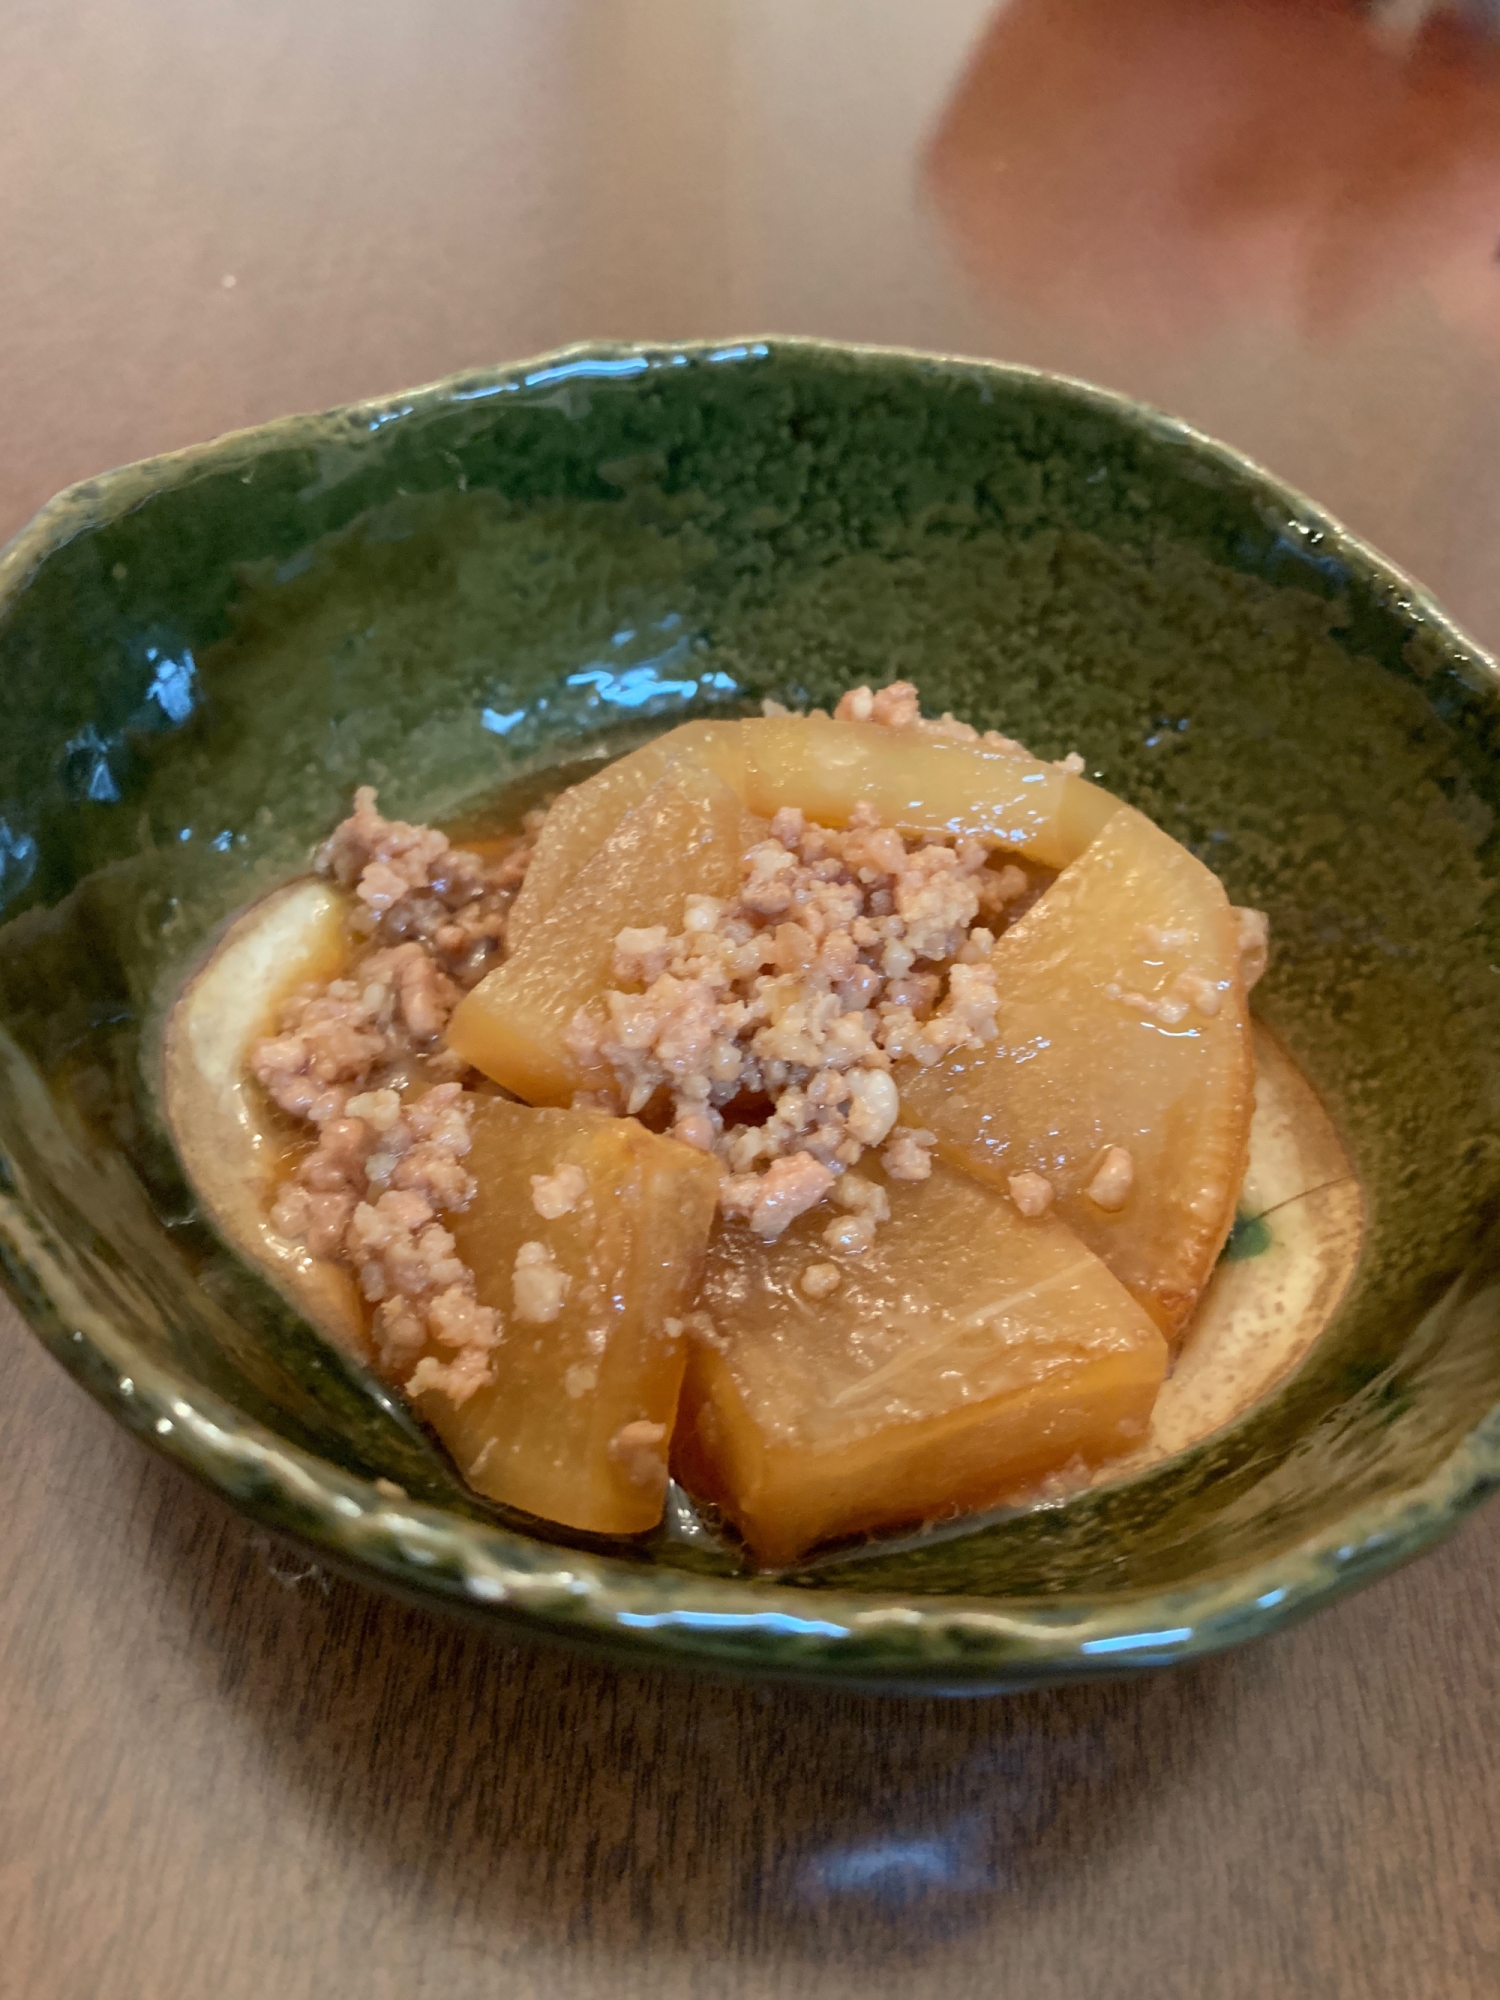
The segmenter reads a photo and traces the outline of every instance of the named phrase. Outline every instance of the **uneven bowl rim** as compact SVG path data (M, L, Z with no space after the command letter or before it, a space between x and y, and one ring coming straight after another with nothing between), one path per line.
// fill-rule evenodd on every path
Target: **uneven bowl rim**
M916 1693L1001 1691L1053 1681L1116 1675L1205 1655L1288 1624L1435 1544L1500 1482L1500 1402L1425 1479L1369 1504L1264 1563L1180 1588L1054 1601L876 1595L698 1575L565 1548L378 1491L376 1486L292 1445L169 1368L148 1362L73 1283L59 1245L16 1195L0 1192L0 1279L42 1342L123 1425L258 1521L304 1544L335 1567L514 1634L523 1630L634 1661ZM746 363L785 353L1043 388L1206 461L1245 485L1308 548L1353 566L1500 696L1500 664L1452 621L1422 585L1305 496L1241 452L1144 403L1071 377L1021 365L900 348L767 336L680 344L581 342L496 368L463 371L403 393L274 420L79 481L49 502L0 551L0 615L44 562L74 537L209 469L225 469L275 446L368 435L434 409L569 379L627 379L689 362Z

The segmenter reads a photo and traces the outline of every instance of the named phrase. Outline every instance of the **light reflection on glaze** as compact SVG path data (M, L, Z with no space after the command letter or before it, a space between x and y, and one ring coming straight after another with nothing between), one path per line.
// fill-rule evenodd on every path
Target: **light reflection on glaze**
M525 387L535 387L579 378L608 379L638 375L651 366L649 358L644 356L631 356L618 359L589 358L537 370L524 377Z
M848 1626L776 1612L752 1613L709 1612L674 1608L670 1610L650 1613L622 1612L618 1614L619 1622L637 1629L674 1628L684 1630L714 1631L844 1639L850 1636Z
M691 649L691 642L685 638L657 658L617 672L601 664L592 664L566 677L568 687L592 687L594 699L624 708L637 708L660 696L676 696L687 701L700 690L697 679L663 679L661 670L687 659ZM714 680L727 678L715 675Z
M12 827L8 820L0 819L0 907L26 887L34 874L38 859L38 846L32 836Z
M194 705L194 685L197 669L192 653L185 648L180 658L159 657L156 647L147 648L147 660L157 662L153 677L146 690L146 698L157 703L166 719L173 724L181 724L191 716Z
M524 708L502 713L489 706L481 711L481 725L485 730L500 736L505 736L525 719L528 711Z
M110 745L92 722L64 743L64 765L70 790L75 797L97 803L114 803L120 798L120 790L109 764Z
M1083 1641L1080 1648L1083 1653L1091 1655L1145 1652L1150 1649L1173 1647L1193 1639L1192 1627L1178 1627L1170 1629L1118 1635L1103 1638Z
M872 1893L900 1897L913 1888L938 1887L949 1890L971 1891L990 1886L990 1875L965 1848L979 1830L966 1825L963 1830L935 1836L892 1836L836 1848L812 1858L803 1868L800 1885L805 1895L867 1895Z

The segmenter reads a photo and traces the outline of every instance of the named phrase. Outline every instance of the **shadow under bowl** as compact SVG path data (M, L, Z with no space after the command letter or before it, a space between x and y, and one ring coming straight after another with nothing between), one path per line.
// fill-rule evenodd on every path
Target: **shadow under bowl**
M1496 668L1410 580L1258 468L1170 419L1084 386L993 364L782 341L677 349L588 347L321 416L295 417L86 483L51 503L0 557L0 1253L5 1281L52 1352L122 1421L266 1525L387 1588L617 1655L888 1688L984 1690L1140 1668L1223 1647L1300 1615L1443 1536L1500 1475L1500 1295L1496 1254L1500 696ZM431 820L697 712L830 702L848 684L912 678L928 706L1018 735L1044 756L1082 749L1092 771L1206 859L1237 900L1269 911L1276 951L1256 1005L1333 1109L1366 1189L1368 1230L1352 1289L1297 1372L1232 1427L1141 1477L971 1528L829 1558L780 1579L746 1576L722 1550L669 1531L632 1547L555 1533L474 1500L400 1401L327 1346L221 1242L185 1184L160 1118L157 1052L163 1010L220 925L255 894L300 870L359 782L377 783L386 811Z

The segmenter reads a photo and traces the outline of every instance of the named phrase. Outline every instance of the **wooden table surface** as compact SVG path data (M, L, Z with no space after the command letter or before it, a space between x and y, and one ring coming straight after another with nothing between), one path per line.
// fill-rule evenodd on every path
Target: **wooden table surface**
M771 330L976 351L1084 373L1163 403L1260 456L1422 575L1483 638L1500 639L1500 54L1451 34L1385 39L1325 0L597 0L12 0L0 13L0 538L66 481L222 430L596 334L667 338ZM1198 2000L1491 2000L1500 1990L1500 1508L1480 1516L1440 1552L1303 1627L1234 1656L1132 1684L952 1706L756 1691L634 1675L516 1650L302 1569L112 1427L0 1307L0 1995L36 2000L408 2000L908 1996Z

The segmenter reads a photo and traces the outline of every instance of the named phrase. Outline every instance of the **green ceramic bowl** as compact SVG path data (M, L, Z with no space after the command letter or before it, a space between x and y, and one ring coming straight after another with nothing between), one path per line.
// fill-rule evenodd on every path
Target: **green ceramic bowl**
M763 342L710 349L585 348L322 416L293 418L89 482L50 504L0 558L0 1253L6 1282L51 1350L119 1419L260 1521L364 1577L487 1620L632 1657L869 1685L979 1690L1133 1669L1217 1649L1295 1618L1442 1537L1500 1476L1500 1313L1493 1222L1499 1181L1498 671L1410 581L1264 472L1179 424L1097 391L1018 369L910 355ZM438 818L495 788L705 710L826 702L849 683L912 677L929 705L1016 733L1049 756L1080 746L1106 782L1208 858L1235 899L1270 911L1277 950L1258 1005L1335 1109L1369 1194L1369 1232L1352 1292L1295 1377L1229 1430L1130 1484L760 1580L713 1544L670 1528L640 1548L552 1534L472 1500L420 1426L371 1378L327 1348L218 1240L185 1184L157 1112L155 1055L162 1009L218 924L305 859L361 780L401 815Z

